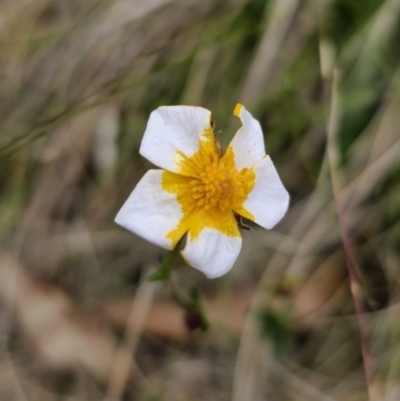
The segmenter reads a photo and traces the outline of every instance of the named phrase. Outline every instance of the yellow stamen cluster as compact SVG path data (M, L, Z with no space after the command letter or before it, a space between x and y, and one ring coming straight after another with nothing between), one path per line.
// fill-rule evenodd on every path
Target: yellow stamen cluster
M181 169L179 173L164 172L162 185L165 190L176 194L182 209L183 215L181 222L168 236L175 243L188 229L194 239L204 227L215 228L229 235L236 236L240 235L235 222L234 212L248 218L254 217L242 206L255 184L255 174L253 169L243 169L238 171L235 164L233 150L230 146L222 157L214 145L214 137L212 131L210 135L201 141L199 150L189 158L179 153Z
M215 164L205 166L204 171L200 172L198 178L190 181L190 190L192 198L196 203L198 208L203 208L208 211L211 207L217 207L221 210L225 210L231 205L235 192L236 185L235 180L235 173L232 169L228 169L223 163L213 163Z

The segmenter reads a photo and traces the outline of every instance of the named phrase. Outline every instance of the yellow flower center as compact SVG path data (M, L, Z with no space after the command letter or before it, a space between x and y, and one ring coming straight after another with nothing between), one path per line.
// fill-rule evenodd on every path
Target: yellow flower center
M174 246L185 233L189 231L192 239L196 239L204 227L216 229L229 236L240 236L234 213L238 214L251 219L255 218L242 206L255 184L255 174L253 169L243 169L239 172L235 166L233 149L229 146L225 155L221 157L216 146L213 132L211 128L204 133L200 141L200 149L189 158L178 151L180 169L178 174L164 171L162 185L164 190L175 194L183 212L183 216L178 226L166 236L171 239Z
M198 208L203 208L207 210L213 207L217 207L223 210L228 208L235 193L235 172L227 169L225 165L221 163L205 166L205 170L199 173L199 177L190 181L191 195Z

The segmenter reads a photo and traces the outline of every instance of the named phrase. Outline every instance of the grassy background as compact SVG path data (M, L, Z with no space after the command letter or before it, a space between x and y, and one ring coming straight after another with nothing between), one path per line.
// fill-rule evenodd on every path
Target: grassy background
M366 400L369 392L372 400L398 400L400 396L400 310L398 306L400 259L400 97L400 1L396 0L145 0L3 0L0 4L0 400L237 400ZM160 105L185 104L199 105L211 109L224 146L239 127L231 112L239 100L262 123L267 148L292 199L286 218L271 232L257 228L244 234L243 250L231 273L217 280L206 280L201 274L179 263L172 280L184 295L197 285L211 327L207 333L189 329L184 314L161 285L144 283L165 252L113 224L115 214L150 164L137 154L149 113ZM348 277L346 251L361 279L351 287L366 313L358 321ZM366 346L373 379L366 383L362 345Z

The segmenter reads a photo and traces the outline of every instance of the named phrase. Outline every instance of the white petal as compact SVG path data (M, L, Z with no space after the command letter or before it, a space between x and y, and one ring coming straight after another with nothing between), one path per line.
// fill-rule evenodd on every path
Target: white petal
M205 135L211 126L211 112L205 108L190 106L163 106L152 112L150 116L140 149L140 154L154 164L172 172L178 172L179 167L177 163L180 155L176 152L180 152L189 157L199 149L200 142L200 138Z
M233 148L235 159L235 163L238 170L245 168L253 167L258 162L264 158L265 154L264 140L262 130L259 122L252 117L251 115L241 104L237 104L234 111L234 115L240 118L242 126L237 132L229 145Z
M215 229L209 228L204 228L196 239L192 240L189 231L187 238L187 242L182 254L184 258L190 265L206 274L207 278L215 278L223 275L231 269L240 252L242 241L241 236L229 236Z
M285 214L288 208L289 202L289 195L281 181L270 157L266 156L253 168L256 175L255 184L246 201L244 202L243 207L251 213L254 217L255 222L265 228L269 229L276 225L282 218Z
M183 214L180 206L176 199L176 195L165 191L162 187L162 178L163 170L149 170L142 178L118 213L115 219L116 223L145 239L155 244L167 249L171 249L177 244L173 244L171 239L167 238L167 234L176 228L181 219Z

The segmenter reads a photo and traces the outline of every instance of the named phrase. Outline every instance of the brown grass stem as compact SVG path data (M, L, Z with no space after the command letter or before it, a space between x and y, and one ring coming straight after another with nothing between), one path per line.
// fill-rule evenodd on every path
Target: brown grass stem
M139 289L133 300L131 310L126 325L123 342L117 351L111 368L108 383L106 394L104 401L118 401L122 399L126 386L132 371L138 372L137 366L135 370L134 356L138 343L141 334L154 296L154 286L150 284L144 284Z
M374 361L371 354L370 343L368 332L368 309L366 300L363 292L361 280L356 267L354 248L351 231L348 222L347 216L348 210L345 209L340 193L344 186L343 175L339 165L340 163L338 150L337 137L340 121L339 89L339 70L334 70L332 78L332 85L329 117L327 127L327 152L330 168L334 200L338 221L346 256L346 262L350 283L350 287L355 309L358 328L360 339L363 362L370 400L374 399L373 392L375 373Z

